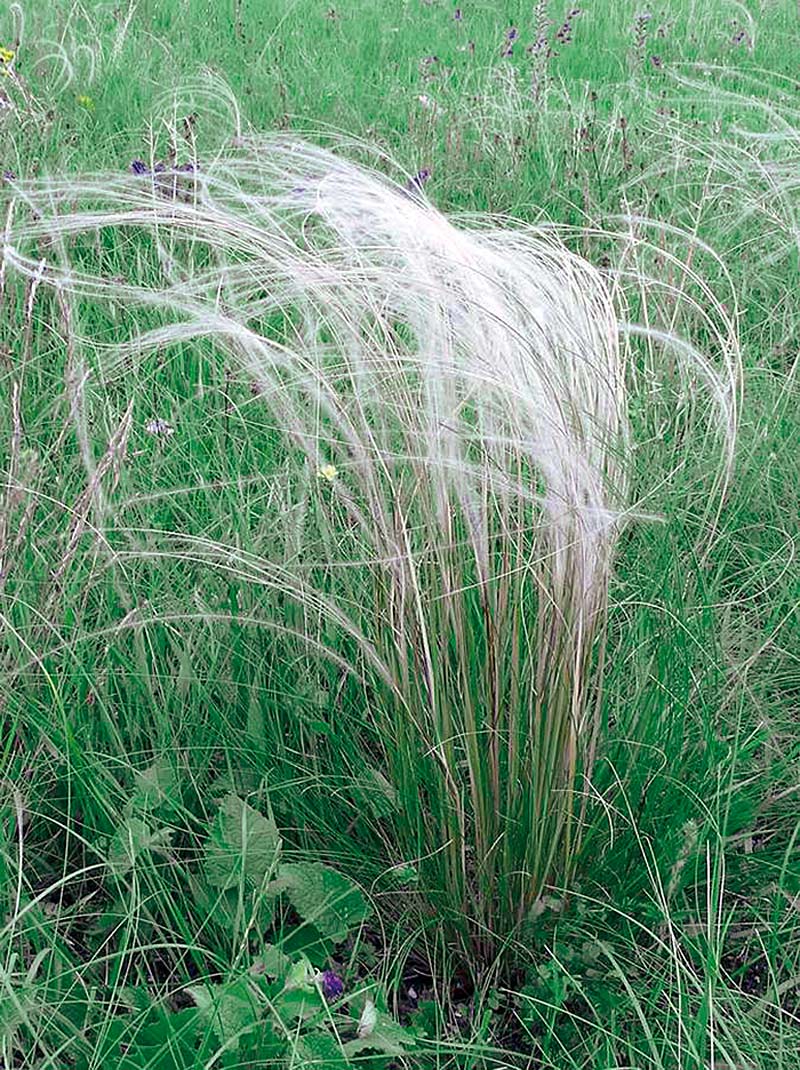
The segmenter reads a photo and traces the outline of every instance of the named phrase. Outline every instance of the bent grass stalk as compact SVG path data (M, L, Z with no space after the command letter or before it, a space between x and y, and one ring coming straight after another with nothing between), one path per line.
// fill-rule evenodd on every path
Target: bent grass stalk
M342 712L392 785L395 809L383 828L389 854L420 862L423 887L461 942L485 960L529 917L549 884L569 885L581 844L581 810L598 740L608 590L618 530L628 506L630 446L626 390L628 356L609 289L598 272L545 232L475 219L455 223L377 172L288 137L241 140L239 149L192 176L191 195L169 198L150 176L89 176L14 189L24 199L9 222L3 244L3 263L87 301L109 298L141 310L139 334L92 350L102 384L122 381L146 353L209 338L240 363L282 434L288 498L306 502L299 552L284 556L277 535L275 561L257 563L258 581L298 607L284 612L286 646L301 631L312 654L351 668L362 683L362 710ZM115 230L127 239L142 231L141 261L153 261L151 278L103 278L75 241L79 235ZM163 544L177 546L181 536L163 532Z

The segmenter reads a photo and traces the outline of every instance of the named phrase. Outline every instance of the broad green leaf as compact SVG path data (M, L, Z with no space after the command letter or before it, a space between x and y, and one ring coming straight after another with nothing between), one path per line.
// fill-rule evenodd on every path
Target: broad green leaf
M131 810L141 809L152 810L170 799L175 790L177 782L173 767L166 757L160 757L148 768L135 774L134 781L134 792L130 805Z
M275 899L265 890L263 894L253 892L242 899L238 885L229 888L217 889L211 888L203 882L195 889L195 901L200 909L213 916L215 924L230 935L236 943L244 928L252 927L262 933L271 927L275 912Z
M281 978L287 976L292 965L292 960L281 950L273 945L267 944L261 955L254 960L249 971L255 976L265 976L272 979Z
M293 1053L293 1066L311 1070L316 1067L324 1068L328 1070L346 1069L352 1066L335 1037L325 1030L319 1029L310 1032L297 1038Z
M400 863L387 870L384 874L384 878L391 887L396 888L412 887L417 885L419 880L419 875L418 871L414 865L410 863Z
M313 980L316 974L309 961L303 955L298 960L292 963L286 977L285 984L285 990L298 989L309 992L313 990Z
M171 834L170 830L164 829L155 831L144 821L136 817L129 817L119 826L110 842L107 855L107 863L112 872L119 877L124 876L135 865L142 854L154 849L163 849L169 846Z
M195 1042L197 1033L197 1012L193 1007L173 1014L160 1013L142 1023L135 1017L127 1015L111 1019L104 1028L102 1039L93 1050L91 1061L79 1055L74 1065L76 1070L115 1070L187 1070L195 1070L196 1064Z
M117 998L118 1006L126 1008L127 1010L145 1012L151 1008L153 1000L149 991L144 986L123 986L117 990Z
M322 998L315 987L286 989L273 1000L273 1007L282 1021L287 1025L292 1025L299 1020L309 1019L323 1010Z
M291 928L283 940L281 946L285 953L294 959L298 955L305 955L318 969L322 969L334 953L336 945L334 941L322 935L312 924L307 923Z
M249 1031L257 1022L260 1009L246 978L239 978L232 982L213 986L209 985L190 986L187 990L194 1000L201 1018L209 1025L220 1045L224 1045L233 1051L237 1050L240 1034Z
M193 1050L199 1026L199 1013L191 1007L171 1014L163 1008L159 1007L153 1009L152 1015L132 1034L132 1046L153 1052L158 1052L161 1060L165 1059L169 1051L176 1052L180 1050L187 1054ZM149 1065L145 1059L142 1065ZM179 1065L185 1065L183 1061Z
M280 867L279 878L274 884L275 891L284 891L294 907L304 920L310 923L325 937L337 942L342 941L370 915L370 908L363 894L356 884L335 870L319 863L286 863Z
M278 863L282 842L272 815L265 817L234 794L229 794L223 801L206 844L205 861L205 872L208 883L215 887L225 889L236 887L242 878L252 888L260 888Z

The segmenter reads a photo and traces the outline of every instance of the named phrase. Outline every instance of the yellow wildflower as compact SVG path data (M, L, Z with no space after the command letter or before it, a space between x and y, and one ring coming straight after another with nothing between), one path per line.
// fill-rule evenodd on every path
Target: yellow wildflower
M14 58L15 54L13 50L8 49L4 47L0 47L0 63L5 64L9 64Z
M322 466L318 471L317 476L330 482L333 482L338 474L338 470L334 465L329 463Z
M90 111L94 111L94 101L89 95L77 95L77 103L82 107Z

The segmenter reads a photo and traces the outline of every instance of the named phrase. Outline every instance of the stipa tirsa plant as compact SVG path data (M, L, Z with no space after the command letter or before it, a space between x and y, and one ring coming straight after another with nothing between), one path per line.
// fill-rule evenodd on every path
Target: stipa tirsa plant
M252 140L195 177L192 198L164 199L148 175L70 179L27 191L38 212L28 223L18 211L3 248L6 261L24 273L42 272L42 250L49 249L45 280L84 298L106 297L161 314L161 323L97 353L106 385L153 349L212 336L240 362L283 435L288 490L306 516L298 552L253 561L214 544L162 533L174 552L246 573L297 605L274 628L359 681L361 708L352 723L388 789L384 832L392 859L421 860L422 886L448 910L462 939L485 956L531 914L549 881L568 882L581 847L581 814L598 738L607 597L619 520L626 507L629 450L625 357L612 300L599 272L542 232L471 219L456 226L403 186L323 150L287 138ZM156 281L107 279L79 268L72 238L82 233L134 227L148 231L161 268Z

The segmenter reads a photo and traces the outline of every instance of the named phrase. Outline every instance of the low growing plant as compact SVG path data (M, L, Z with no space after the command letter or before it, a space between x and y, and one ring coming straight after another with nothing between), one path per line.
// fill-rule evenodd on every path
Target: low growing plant
M274 819L231 792L221 798L193 863L172 842L185 831L168 821L165 804L174 787L167 764L159 761L135 777L135 787L106 846L104 865L92 867L97 883L90 898L106 904L95 920L68 919L63 891L82 882L80 871L34 896L21 875L18 895L0 932L1 972L0 1046L10 1065L30 1065L38 1055L53 1065L100 1068L188 1070L198 1066L382 1066L416 1048L421 1031L403 1027L389 1014L384 989L375 981L361 982L336 963L352 960L361 929L371 918L371 906L357 885L332 867L313 861L287 861ZM175 896L187 884L193 891L196 910L213 915L213 923L232 937L229 960L206 961L207 972L166 991L153 987L151 969L163 949L180 961L183 953L202 949L148 938L148 918L153 918L158 887Z

